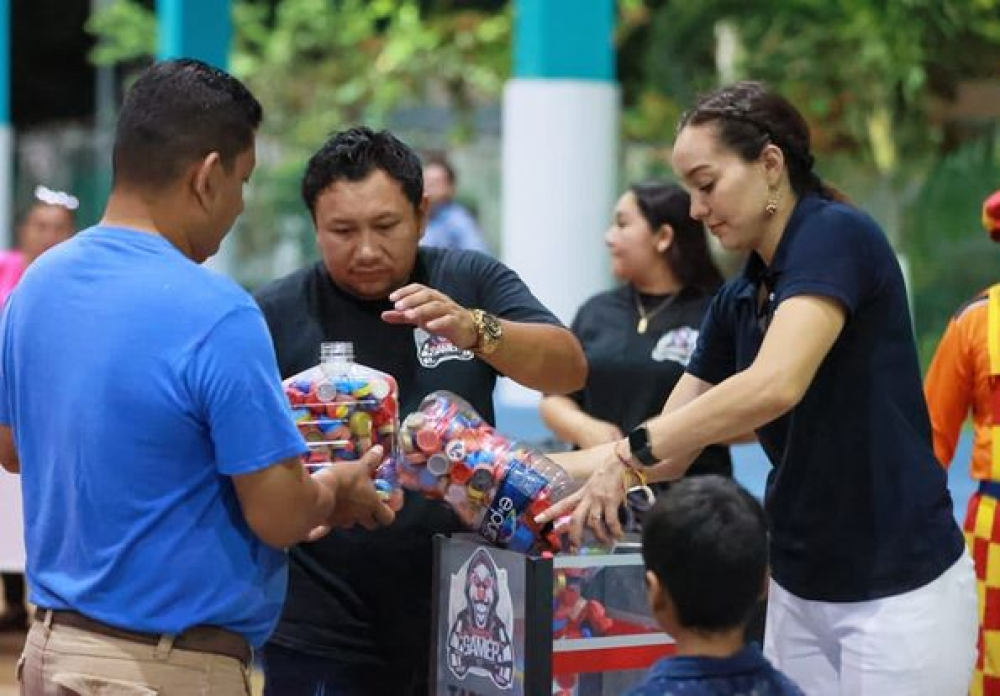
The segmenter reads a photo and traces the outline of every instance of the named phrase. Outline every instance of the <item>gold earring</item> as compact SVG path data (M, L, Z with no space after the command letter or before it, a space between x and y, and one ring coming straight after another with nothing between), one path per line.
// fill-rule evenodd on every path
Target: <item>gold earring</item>
M765 213L770 217L775 215L778 209L779 193L778 185L773 184L769 186L769 194L764 209Z

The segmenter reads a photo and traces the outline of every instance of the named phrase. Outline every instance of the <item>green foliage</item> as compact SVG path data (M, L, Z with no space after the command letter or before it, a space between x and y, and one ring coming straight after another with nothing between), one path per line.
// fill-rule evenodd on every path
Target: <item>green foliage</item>
M265 116L258 139L258 164L240 235L241 254L253 257L267 252L277 231L291 227L291 217L303 215L297 187L306 158L334 131L362 123L376 128L385 126L391 113L400 106L430 103L452 108L457 124L450 136L453 142L462 142L472 135L472 113L478 104L496 102L510 71L511 11L495 13L431 6L424 12L419 0L233 0L234 42L230 67L264 104ZM155 50L156 15L134 0L120 0L93 15L87 28L99 38L92 59L101 65L152 58Z
M982 204L987 195L997 188L1000 177L1000 162L995 149L1000 141L994 139L971 144L943 158L930 174L915 201L908 209L905 222L907 232L905 249L911 261L911 287L915 308L915 322L923 359L928 360L950 316L978 291L999 280L997 270L1000 266L1000 246L990 240L982 226L981 216Z
M129 0L116 0L101 11L93 13L89 18L85 27L89 33L100 38L88 57L96 65L111 65L130 62L151 56L155 53L157 41L157 32L156 19L152 12L136 2Z
M658 103L644 95L649 89L686 106L695 94L718 83L716 31L724 24L736 29L741 48L735 60L736 76L767 80L801 107L814 126L818 151L845 150L862 156L886 176L897 172L903 159L911 160L936 152L943 140L939 124L929 117L929 96L950 97L959 79L995 77L1000 58L1000 1L996 0L720 0L647 0L646 6L655 8L648 16L648 36L644 42L647 62L637 88L626 83L626 105L656 123L662 115L647 108ZM639 116L625 122L637 125L630 131L643 138L656 131Z
M464 10L422 14L418 0L285 0L275 3L259 0L233 0L233 16L235 37L230 69L252 89L267 109L264 135L276 134L291 148L313 148L333 129L361 121L379 127L397 106L431 100L453 107L460 115L457 140L468 135L469 115L477 103L496 100L509 73L511 33L511 12L492 13ZM99 39L91 58L98 64L116 64L154 55L156 40L156 17L136 0L120 0L93 14L87 28Z
M268 4L245 1L234 3L236 38L232 67L265 105L266 115L261 134L261 154L254 197L248 202L247 217L257 224L247 239L261 250L271 241L272 228L283 224L282 219L301 210L297 184L306 159L331 132L357 124L384 127L391 112L399 106L430 101L451 106L459 116L459 127L452 137L459 141L471 131L471 114L476 103L496 100L506 78L509 60L510 14L490 15L468 12L423 16L415 0L282 0L271 14Z
M909 160L938 152L942 130L928 115L929 96L952 91L958 79L994 75L999 54L996 39L1000 26L1000 2L985 0L977 3L942 0L842 0L835 2L800 0L778 2L771 0L767 17L751 17L740 27L746 46L766 46L766 50L748 51L744 65L746 73L772 81L802 105L817 127L821 146L858 150L883 174L897 173L904 152Z
M676 121L698 94L727 79L766 79L804 111L811 124L821 172L881 221L896 246L911 260L916 320L922 344L931 345L952 310L995 273L997 249L976 232L976 212L986 189L1000 181L995 125L964 123L959 134L949 132L933 110L934 100L949 101L963 79L996 79L1000 65L1000 0L618 0L617 54L624 105L622 121L625 138L666 148L672 140ZM382 127L398 107L429 103L451 108L456 120L449 140L457 145L471 138L475 106L496 101L509 74L512 35L510 3L502 12L484 12L465 0L233 0L235 37L231 66L266 106L258 152L259 166L239 239L255 254L265 254L277 231L291 229L303 210L296 191L305 158L333 131L359 122ZM93 16L87 28L100 39L91 57L99 64L129 63L155 52L156 17L136 0L119 0ZM648 159L629 169L630 177L669 176L665 151L654 149ZM722 38L736 38L730 63L720 58Z

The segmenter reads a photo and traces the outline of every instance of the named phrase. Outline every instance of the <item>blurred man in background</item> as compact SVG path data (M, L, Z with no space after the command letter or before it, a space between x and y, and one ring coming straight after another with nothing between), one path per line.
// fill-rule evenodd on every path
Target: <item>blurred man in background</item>
M423 172L425 192L429 202L429 215L424 235L421 240L421 245L454 249L466 249L488 253L488 249L474 217L471 212L455 200L457 181L454 167L443 155L435 154L425 159Z

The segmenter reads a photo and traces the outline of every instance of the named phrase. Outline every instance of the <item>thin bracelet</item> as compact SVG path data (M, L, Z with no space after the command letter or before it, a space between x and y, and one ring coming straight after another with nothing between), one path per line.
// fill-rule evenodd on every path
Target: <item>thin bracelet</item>
M616 457L621 464L627 469L632 469L633 467L631 463L631 457L626 457L621 454L618 449L617 442L613 447L613 452L615 453Z
M619 451L616 444L613 450L619 462L626 468L622 473L622 479L624 488L626 492L632 488L629 484L628 478L630 473L635 476L639 486L648 487L647 478L644 472L632 465L630 459L623 456Z
M646 474L634 468L628 468L623 474L623 484L627 492L635 487L648 487ZM634 486L629 484L629 475L635 475L636 483Z

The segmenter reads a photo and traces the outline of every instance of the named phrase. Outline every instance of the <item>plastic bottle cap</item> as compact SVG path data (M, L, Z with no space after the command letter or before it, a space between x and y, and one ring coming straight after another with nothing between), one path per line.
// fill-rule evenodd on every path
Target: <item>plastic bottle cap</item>
M475 431L467 430L461 434L461 440L465 447L466 452L469 453L474 452L480 449L480 437Z
M372 420L370 415L366 413L358 411L351 415L349 421L349 426L351 433L359 437L370 437L372 432Z
M428 471L437 476L442 476L447 474L453 465L449 458L439 453L438 453L431 456L427 461L426 467Z
M473 472L468 484L469 488L481 492L487 491L493 485L493 472L486 468L479 468Z
M380 400L386 398L390 392L390 387L387 381L377 378L371 380L370 385L370 392L372 396Z
M419 449L428 454L440 451L440 439L435 431L428 429L424 429L417 432L416 437L416 442Z
M330 402L334 400L337 395L337 390L335 384L325 381L316 385L315 393L318 400L322 402Z
M403 426L412 431L418 431L423 428L426 422L426 419L423 413L417 412L410 413L404 420Z

